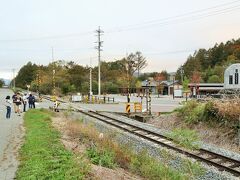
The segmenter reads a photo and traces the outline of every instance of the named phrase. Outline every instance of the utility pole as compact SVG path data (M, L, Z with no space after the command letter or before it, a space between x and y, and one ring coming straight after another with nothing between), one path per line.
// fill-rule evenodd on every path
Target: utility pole
M89 93L89 98L91 102L92 100L92 94L93 96L92 87L92 61L90 57L90 81L89 86L90 84Z
M103 32L100 28L100 25L97 31L96 29L97 36L98 38L97 45L96 49L98 50L98 94L100 97L101 93L101 53L102 49L101 49L103 41L101 41L101 35L103 35L104 31Z
M55 84L55 70L54 57L54 50L52 46L52 61L53 69L52 74L53 88L53 99L55 102L56 97Z
M15 69L12 69L13 75L13 80L12 82L13 84L12 83L14 91L15 91Z
M174 89L175 83L175 75L173 75L173 99L175 99Z
M130 69L128 68L130 68L128 62L127 57L128 59L128 55L126 52L126 68L127 82L127 102L130 103L130 76L129 78L130 74L129 73Z

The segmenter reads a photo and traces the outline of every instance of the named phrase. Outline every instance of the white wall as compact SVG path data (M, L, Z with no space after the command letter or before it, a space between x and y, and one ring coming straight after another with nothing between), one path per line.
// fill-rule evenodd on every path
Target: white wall
M227 89L235 89L240 88L240 63L236 63L238 64L233 64L226 69L224 75L224 88ZM235 84L235 74L237 68L238 72L238 84ZM233 84L229 84L229 76L232 75L233 79Z

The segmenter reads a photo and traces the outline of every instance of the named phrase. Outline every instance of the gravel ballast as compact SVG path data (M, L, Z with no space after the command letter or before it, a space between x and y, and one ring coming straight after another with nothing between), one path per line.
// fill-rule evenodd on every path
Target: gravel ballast
M143 139L135 135L125 132L105 123L80 113L73 113L72 116L73 119L82 119L84 123L90 124L95 126L98 130L103 133L114 134L114 140L121 144L129 144L133 147L136 152L140 152L145 149L151 156L156 158L163 162L168 164L171 167L177 170L182 171L183 163L187 161L196 162L196 160L187 157L174 151L161 146L149 141ZM209 166L204 163L200 163L205 170L204 174L200 176L195 177L194 179L204 179L208 180L213 179L239 179L228 173L219 171L216 167ZM168 132L159 129L151 125L148 125L128 118L123 116L115 115L108 113L103 113L103 114L117 118L122 121L130 123L146 129L163 135ZM203 148L207 149L212 150L217 153L219 153L233 157L239 161L239 154L221 150L217 151L217 149L208 145L204 145Z

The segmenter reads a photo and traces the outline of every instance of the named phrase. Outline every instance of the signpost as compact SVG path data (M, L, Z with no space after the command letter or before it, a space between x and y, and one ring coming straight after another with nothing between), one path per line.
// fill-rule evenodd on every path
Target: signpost
M30 85L27 85L27 88L29 94Z

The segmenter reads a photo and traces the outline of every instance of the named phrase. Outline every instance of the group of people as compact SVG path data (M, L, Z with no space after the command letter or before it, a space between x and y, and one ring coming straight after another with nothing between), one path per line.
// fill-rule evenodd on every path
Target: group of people
M14 111L14 112L18 114L20 116L22 112L26 112L26 108L28 103L30 109L33 108L35 108L35 99L34 95L31 94L31 92L28 96L26 92L22 97L21 94L18 92L12 96L12 101L10 96L7 96L6 99L5 105L7 109L6 118L9 119L11 115L11 108L13 103ZM23 104L23 108L22 106Z

